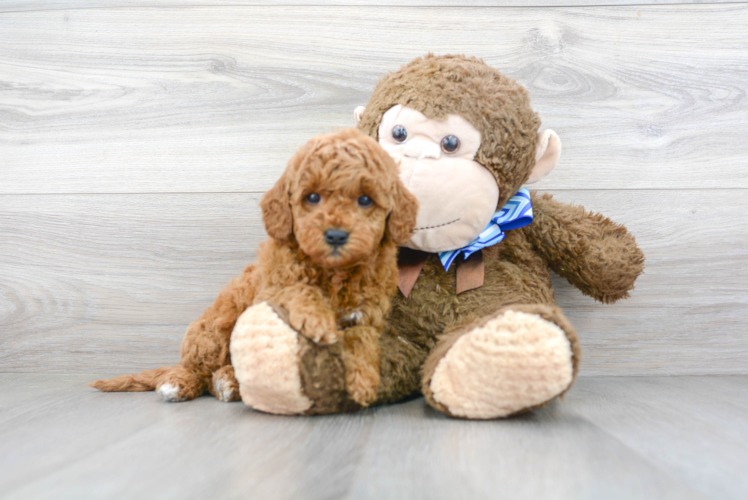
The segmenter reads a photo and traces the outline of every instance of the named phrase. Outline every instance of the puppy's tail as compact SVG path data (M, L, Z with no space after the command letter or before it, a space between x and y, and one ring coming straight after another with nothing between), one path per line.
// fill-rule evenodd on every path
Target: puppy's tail
M172 367L167 366L156 369L146 370L136 374L123 375L107 380L99 380L88 383L88 385L101 391L106 392L138 392L155 390L159 383L172 369Z

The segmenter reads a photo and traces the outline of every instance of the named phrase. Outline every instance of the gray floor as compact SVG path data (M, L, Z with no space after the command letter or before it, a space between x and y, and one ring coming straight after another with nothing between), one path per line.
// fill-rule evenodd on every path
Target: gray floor
M154 393L101 394L83 385L93 376L76 375L0 374L0 497L9 499L162 498L431 498L679 498L748 498L748 376L670 377L609 377L581 378L564 400L536 413L508 420L483 422L452 420L427 408L422 399L354 414L314 418L273 416L252 411L240 403L225 404L208 397L184 404L162 404Z

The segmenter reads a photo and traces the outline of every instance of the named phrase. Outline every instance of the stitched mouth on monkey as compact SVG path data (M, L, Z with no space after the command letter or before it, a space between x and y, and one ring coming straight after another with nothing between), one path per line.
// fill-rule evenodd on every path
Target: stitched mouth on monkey
M420 201L415 230L410 239L404 246L428 252L439 252L460 248L468 244L484 230L496 209L499 196L499 189L492 175L485 167L471 160L448 158L419 160L397 155L401 171L401 179L406 187Z
M414 231L420 231L439 228L452 224L459 222L462 218L457 218L453 220L445 223L421 227L416 227L415 226Z

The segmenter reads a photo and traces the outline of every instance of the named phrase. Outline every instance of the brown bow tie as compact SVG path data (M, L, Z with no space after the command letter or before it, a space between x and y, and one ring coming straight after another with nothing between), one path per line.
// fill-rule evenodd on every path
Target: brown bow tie
M408 298L422 270L427 259L433 254L404 247L400 247L398 255L398 263L399 273L398 286L403 295ZM484 284L484 265L482 257L482 251L478 250L465 260L456 259L456 294L480 287Z

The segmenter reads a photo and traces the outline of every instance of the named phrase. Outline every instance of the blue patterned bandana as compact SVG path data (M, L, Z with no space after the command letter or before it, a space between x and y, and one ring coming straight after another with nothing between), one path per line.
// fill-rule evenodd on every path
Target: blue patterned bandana
M507 202L505 206L494 214L487 226L478 237L466 246L459 249L439 253L439 258L447 271L459 254L464 253L464 260L477 251L501 242L506 236L505 231L519 228L529 225L533 220L533 214L530 193L527 188L522 188Z

